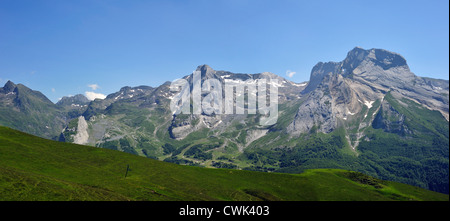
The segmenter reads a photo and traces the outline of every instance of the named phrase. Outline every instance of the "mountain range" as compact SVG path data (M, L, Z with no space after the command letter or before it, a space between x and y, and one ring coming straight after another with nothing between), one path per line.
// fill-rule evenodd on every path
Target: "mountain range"
M262 114L174 114L169 106L176 93L170 90L171 81L156 87L143 86L133 87L124 87L102 99L90 101L82 95L63 98L55 104L39 92L9 81L0 90L0 125L6 126L44 138L117 150L172 163L211 167L294 173L317 168L333 168L357 171L382 179L410 184L448 194L449 188L449 81L418 76L411 72L405 59L399 54L381 49L364 49L357 47L347 53L346 58L340 62L320 62L312 68L309 82L296 83L269 72L254 74L233 73L226 71L217 71L207 65L197 66L201 80L215 79L222 83L229 81L253 83L266 79L276 79L278 83L278 119L274 125L259 125ZM185 75L183 79L193 85L193 75ZM248 93L236 94L235 101L239 96L249 97Z

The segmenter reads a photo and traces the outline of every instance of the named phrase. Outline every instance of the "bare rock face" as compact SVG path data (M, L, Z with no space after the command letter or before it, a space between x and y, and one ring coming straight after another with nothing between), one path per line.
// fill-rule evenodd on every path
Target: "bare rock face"
M330 62L322 63L324 62L320 62L314 66L311 72L310 80L308 83L307 87L301 92L304 94L308 93L314 90L321 84L325 77L325 76L338 72L338 69L340 65L340 63L334 62Z
M224 90L225 81L230 81L235 86L242 83L245 87L246 84L257 85L259 80L265 79L268 86L270 80L277 80L276 84L278 92L278 102L283 103L289 101L297 100L302 96L301 91L305 88L306 84L297 84L272 73L266 72L254 74L250 74L234 73L226 71L217 71L206 65L199 65L196 70L200 72L200 83L202 83L209 79L216 79L221 83L223 92L222 94L224 101L226 94ZM179 140L183 139L190 134L203 128L207 128L213 133L211 134L219 135L234 123L242 122L247 118L247 114L210 114L203 112L200 114L194 114L188 115L184 114L174 115L170 126L168 129L171 138ZM248 100L248 91L245 91L241 94L237 92L233 98L233 103L224 103L224 105L234 105L236 101L237 97L243 96ZM183 78L190 82L192 92L194 83L193 75L189 75ZM254 137L258 138L266 134L268 130L264 130L265 132ZM208 94L201 92L202 100ZM267 87L266 91L269 91L269 87ZM249 137L254 136L251 133Z
M399 97L403 97L417 102L432 110L439 110L448 121L449 110L448 87L448 81L418 77L410 71L406 61L401 55L381 49L373 49L367 50L357 47L348 53L346 58L341 62L320 62L312 69L309 83L303 92L303 100L293 121L287 128L287 132L294 136L309 132L314 128L321 132L328 133L343 125L348 131L355 129L353 125L359 125L356 129L357 137L361 137L365 127L375 120L373 125L397 133L408 133L407 128L402 126L402 116L396 115L396 111L383 99L387 92L395 92ZM381 109L383 116L395 117L396 122L389 122L380 115L374 116ZM374 106L375 102L379 105Z
M343 75L354 79L358 81L365 82L386 88L386 89L395 88L409 88L413 82L417 77L410 71L405 59L401 55L381 49L373 49L362 52L360 51L364 49L356 48L349 52L347 58L342 63L342 67ZM361 56L364 59L360 60Z
M404 124L405 118L405 116L397 111L397 110L390 105L387 101L383 101L381 105L380 111L377 114L373 122L372 121L372 126L376 129L380 128L387 132L398 134L402 136L404 136L408 134L412 134L408 127Z
M82 116L81 115L78 119L77 133L75 134L73 138L73 142L77 144L86 144L89 138L89 134L87 130L88 130L88 125L84 117Z
M320 131L326 133L330 132L337 126L336 115L332 110L332 98L328 90L316 90L311 92L305 102L303 102L298 111L292 124L288 126L287 131L292 134L297 135L311 131L313 127L318 126Z
M201 125L198 125L198 117L195 115L181 115L179 116L174 116L171 125L168 130L169 130L170 137L173 139L182 139L184 138L191 133L199 129Z

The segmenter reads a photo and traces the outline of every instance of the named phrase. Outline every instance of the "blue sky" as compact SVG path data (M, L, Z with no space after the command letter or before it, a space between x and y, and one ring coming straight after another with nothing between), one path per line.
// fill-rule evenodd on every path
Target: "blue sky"
M307 81L313 66L320 61L342 61L348 52L357 45L366 49L381 48L399 53L405 57L411 70L417 75L445 79L449 77L449 2L444 0L406 1L385 0L369 1L233 0L206 0L160 1L68 0L34 1L0 0L0 86L10 80L40 91L55 102L62 96L88 92L92 92L106 95L118 91L121 87L144 85L156 86L191 73L198 65L207 64L217 70L224 70L240 73L258 73L266 71L277 74L295 82Z

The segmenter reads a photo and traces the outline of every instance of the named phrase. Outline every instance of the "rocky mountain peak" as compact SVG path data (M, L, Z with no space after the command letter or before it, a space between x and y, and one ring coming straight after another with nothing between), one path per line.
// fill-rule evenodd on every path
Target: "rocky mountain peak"
M118 91L121 92L125 92L131 90L131 87L129 86L125 86L123 87Z
M273 73L269 72L263 72L259 74L259 76L257 75L255 75L261 78L272 79L279 79L277 80L282 81L285 79Z
M348 52L346 57L343 61L342 67L344 71L344 75L345 74L351 73L352 70L359 66L362 61L367 58L368 54L369 54L369 50L366 50L360 47L355 47L355 48Z
M344 60L340 62L320 62L313 67L308 85L302 92L305 98L293 122L288 128L288 133L297 134L308 132L316 125L320 132L327 133L343 125L349 125L347 129L351 131L352 120L358 120L356 116L360 116L359 121L373 122L375 115L368 112L371 108L377 108L370 111L377 112L380 106L374 107L374 102L382 102L385 96L389 91L396 95L398 99L404 98L416 101L429 109L440 111L444 117L448 120L448 94L442 89L447 88L445 82L437 80L432 82L417 76L411 72L404 57L399 54L382 49L372 49L366 50L360 47L356 47L349 52ZM356 133L347 136L356 136L353 148L357 146L362 133L369 124L361 123Z
M3 88L6 94L7 93L15 91L13 90L18 86L12 82L9 79L6 84L5 84Z
M407 66L407 63L405 58L399 54L382 49L372 49L368 57L371 58L375 57L376 64L380 66L385 70L395 67L403 66Z
M76 104L80 105L87 104L90 102L85 96L81 94L76 94L78 95L70 96L65 96L59 100L56 104L57 105L63 105L61 106L70 105Z
M209 66L210 65L205 64L203 65L198 66L196 70L201 72L202 79L203 78L213 78L217 76L215 76L216 72L216 71Z
M337 73L340 63L336 62L320 62L314 66L311 72L310 79L310 80L307 87L301 92L304 94L308 93L312 91L317 88L317 87L322 81L326 75L331 74Z
M348 53L346 58L342 62L342 74L347 75L353 73L355 69L359 68L361 70L365 69L365 71L379 69L377 72L381 73L382 71L386 71L390 69L400 68L404 72L410 72L405 58L397 53L382 49L374 49L365 50L361 48L357 47ZM405 73L408 74L413 74L411 73Z
M373 48L368 50L366 50L360 47L356 47L348 52L347 56L342 63L343 68L349 69L353 69L360 65L364 61L369 61L376 65L381 67L385 70L395 67L403 66L407 66L406 60L404 57L397 53L382 49L377 49Z
M340 62L320 62L314 66L311 72L309 84L303 92L305 94L310 92L317 88L318 85L321 84L326 75L342 75L344 78L359 79L369 82L375 83L389 89L392 87L402 87L402 85L414 82L417 77L410 70L404 57L397 53L382 49L370 49L366 50L360 47L356 47L347 53L346 58Z

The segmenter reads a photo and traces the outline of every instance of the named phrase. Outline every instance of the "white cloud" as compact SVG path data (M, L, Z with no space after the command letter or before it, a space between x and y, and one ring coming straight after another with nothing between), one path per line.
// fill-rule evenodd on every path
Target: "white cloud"
M296 73L296 72L289 70L286 71L286 76L289 76L287 77L292 78Z
M51 90L54 94L55 90L56 92L55 88L51 88Z
M85 92L86 97L90 100L93 100L97 98L101 99L105 99L106 97L106 95L99 93L92 92L88 91Z
M88 87L89 87L93 90L95 90L101 87L98 86L100 85L94 84L89 84Z

